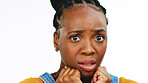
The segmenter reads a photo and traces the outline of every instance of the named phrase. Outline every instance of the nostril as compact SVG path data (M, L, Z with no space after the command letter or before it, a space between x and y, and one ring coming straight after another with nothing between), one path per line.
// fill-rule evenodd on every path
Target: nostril
M93 52L91 53L90 54L90 55L94 55L96 53Z
M82 53L82 55L85 55L87 53Z
M90 53L82 53L82 55L94 55L96 53L92 52Z

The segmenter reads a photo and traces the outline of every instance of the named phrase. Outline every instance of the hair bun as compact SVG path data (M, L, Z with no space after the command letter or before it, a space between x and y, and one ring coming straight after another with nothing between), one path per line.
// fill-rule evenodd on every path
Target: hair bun
M59 10L62 6L62 1L64 0L50 0L51 2L51 4L55 11L59 11Z

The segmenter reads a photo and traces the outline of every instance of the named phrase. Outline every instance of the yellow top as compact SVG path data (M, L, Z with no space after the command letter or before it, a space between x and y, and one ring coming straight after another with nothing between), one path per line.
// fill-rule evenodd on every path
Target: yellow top
M119 78L119 83L139 83L137 82L132 80L126 79L122 77Z
M45 83L41 80L43 79L37 78L30 78L26 79L18 83Z
M25 79L24 81L18 82L21 83L45 83L39 78L27 78L29 79ZM122 77L119 78L119 83L138 83L138 82L127 79L126 79Z

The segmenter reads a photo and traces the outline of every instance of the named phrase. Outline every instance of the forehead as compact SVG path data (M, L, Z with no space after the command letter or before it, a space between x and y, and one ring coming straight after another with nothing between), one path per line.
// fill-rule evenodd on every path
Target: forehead
M70 30L76 30L80 29L81 31L81 29L85 30L83 29L88 30L99 29L99 28L107 30L106 29L107 24L106 26L106 20L104 14L100 11L95 10L91 8L88 6L84 6L83 8L76 10L71 11L69 10L65 10L63 13L63 17L62 15L63 19L63 29L65 29L69 31Z

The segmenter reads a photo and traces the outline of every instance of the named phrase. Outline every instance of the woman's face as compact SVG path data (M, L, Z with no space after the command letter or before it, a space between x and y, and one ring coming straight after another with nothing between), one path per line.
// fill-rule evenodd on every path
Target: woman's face
M101 63L105 53L107 45L107 29L106 20L104 14L101 12L99 12L87 6L84 6L86 7L77 10L69 11L68 10L63 12L63 24L62 28L59 29L60 35L59 39L54 41L57 41L58 47L60 51L61 55L62 63L67 66L78 69L83 77L89 77L93 75L93 74L96 70L98 66L100 66Z

